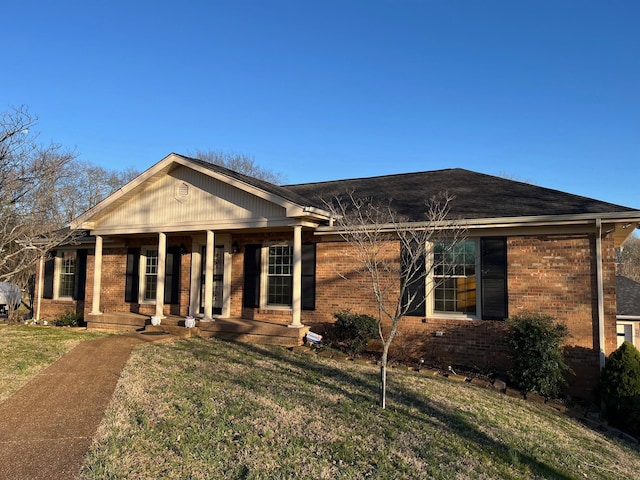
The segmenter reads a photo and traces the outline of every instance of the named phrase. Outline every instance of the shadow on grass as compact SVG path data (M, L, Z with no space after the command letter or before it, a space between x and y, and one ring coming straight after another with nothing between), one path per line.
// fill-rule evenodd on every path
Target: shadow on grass
M496 461L531 475L545 478L570 479L572 476L540 461L532 456L528 452L513 448L490 437L479 429L478 426L461 414L438 402L422 396L393 382L391 374L388 395L388 407L393 408L393 414L403 416L408 420L429 423L435 429L446 428L455 433L458 437L475 446ZM379 384L378 372L374 368L370 375L366 372L359 376L345 369L341 369L315 360L309 361L303 356L297 355L287 350L242 343L231 342L235 351L254 354L275 360L312 374L315 383L337 394L346 395L355 403L377 404ZM292 382L309 380L292 369L289 373ZM347 390L339 386L343 382L354 388ZM414 414L411 409L420 411L423 415ZM309 402L318 400L310 396ZM230 357L227 361L236 361ZM361 392L355 395L354 390Z

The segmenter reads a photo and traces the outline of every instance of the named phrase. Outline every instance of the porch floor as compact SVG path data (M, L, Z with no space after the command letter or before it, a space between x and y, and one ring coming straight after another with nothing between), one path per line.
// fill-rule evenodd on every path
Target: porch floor
M238 318L217 318L213 321L206 322L196 320L196 326L192 328L186 328L184 318L176 316L168 316L162 319L160 325L152 326L149 315L143 315L132 313L110 313L98 315L88 315L87 322L87 329L105 330L117 332L130 331L137 331L145 333L165 333L184 338L195 336L206 337L214 337L248 343L261 344L270 344L286 346L296 346L302 344L309 327L293 328L279 323Z

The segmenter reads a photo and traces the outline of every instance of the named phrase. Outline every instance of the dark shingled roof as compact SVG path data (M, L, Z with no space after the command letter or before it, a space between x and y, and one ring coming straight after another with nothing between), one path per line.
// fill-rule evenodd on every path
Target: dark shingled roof
M285 189L308 199L312 206L323 208L323 200L331 201L337 195L343 196L352 190L357 197L371 197L380 202L391 200L396 211L400 214L416 221L423 219L424 205L432 197L444 192L456 197L451 205L451 216L455 218L473 219L488 218L557 215L569 215L591 213L607 213L631 211L635 209L512 180L461 169L440 170L354 179L292 185L286 185Z
M219 165L213 164L210 162L182 155L181 156L212 171L214 171L243 182L266 192L277 195L295 204L303 206L310 206L312 205L308 199L290 189L282 187L260 179L242 174Z
M623 276L616 276L616 283L617 307L617 315L636 316L640 317L640 283Z

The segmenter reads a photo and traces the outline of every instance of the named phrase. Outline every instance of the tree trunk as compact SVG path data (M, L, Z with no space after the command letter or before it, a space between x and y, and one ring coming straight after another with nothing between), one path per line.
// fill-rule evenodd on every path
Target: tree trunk
M379 405L382 409L386 409L386 397L387 375L388 353L389 346L388 339L383 346L383 351L381 357L380 382L380 394Z
M379 406L383 409L387 408L386 407L386 364L382 364L380 370L380 393Z

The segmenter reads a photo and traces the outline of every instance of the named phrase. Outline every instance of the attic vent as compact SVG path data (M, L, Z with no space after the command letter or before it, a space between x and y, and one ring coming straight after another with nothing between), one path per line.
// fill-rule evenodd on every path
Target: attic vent
M180 202L183 202L188 198L189 194L190 188L188 184L184 182L180 182L176 185L175 192L175 199Z

